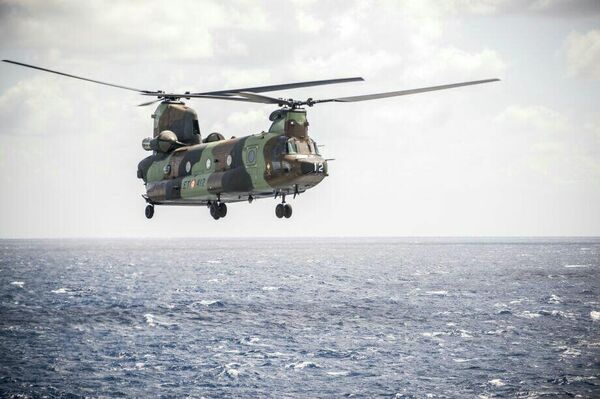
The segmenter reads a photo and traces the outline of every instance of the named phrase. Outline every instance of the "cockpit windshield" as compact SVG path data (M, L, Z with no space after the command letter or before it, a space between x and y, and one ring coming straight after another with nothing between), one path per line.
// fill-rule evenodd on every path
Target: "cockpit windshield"
M287 141L287 153L290 154L305 154L303 155L315 154L319 155L318 148L317 144L312 139L304 140L299 140L292 138Z

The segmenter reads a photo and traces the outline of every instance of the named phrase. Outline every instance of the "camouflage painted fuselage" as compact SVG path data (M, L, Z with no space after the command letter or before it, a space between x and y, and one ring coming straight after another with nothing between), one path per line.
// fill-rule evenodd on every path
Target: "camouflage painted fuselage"
M147 201L152 204L169 205L205 205L211 202L235 202L283 194L301 193L321 182L327 175L327 162L319 155L316 143L308 136L306 114L302 109L281 109L272 114L273 123L268 132L237 138L225 139L219 134L212 134L199 144L187 144L168 152L155 151L153 155L142 160L138 167L138 176L145 181L147 193ZM189 141L189 132L185 133L183 128L177 131L172 123L168 126L157 126L171 107L161 109L162 103L155 115L155 137L163 130L169 129L175 132L180 141ZM196 112L182 105L177 105L184 116Z

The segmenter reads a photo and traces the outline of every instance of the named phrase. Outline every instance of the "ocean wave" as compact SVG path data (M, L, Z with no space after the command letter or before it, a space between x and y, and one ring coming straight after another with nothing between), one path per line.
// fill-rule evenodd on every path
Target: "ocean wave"
M437 296L446 296L448 295L448 291L444 290L437 290L435 291L426 291L425 293L426 295Z
M297 362L286 365L286 368L297 369L303 369L307 368L310 369L317 368L321 368L322 366L314 362L310 361L300 361L298 362Z
M198 303L203 306L208 307L223 307L224 305L224 303L219 300L213 299L203 299L205 300L200 300Z
M335 377L340 376L347 376L351 373L348 371L329 371L325 374Z
M517 313L516 316L519 317L524 318L533 319L541 317L541 315L539 312L523 311L524 312Z
M506 385L506 383L502 380L498 378L497 379L493 379L488 381L489 384L496 387L501 387Z
M562 302L562 298L554 294L553 294L546 298L546 302L550 304L559 304Z

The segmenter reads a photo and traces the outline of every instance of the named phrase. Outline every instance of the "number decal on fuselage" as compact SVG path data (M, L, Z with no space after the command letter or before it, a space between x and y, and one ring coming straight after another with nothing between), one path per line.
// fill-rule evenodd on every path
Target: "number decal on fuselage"
M314 172L317 173L323 173L324 169L324 164L322 162L318 162L313 164L314 166Z
M204 186L206 182L206 178L200 178L196 180L195 181L195 183L191 183L195 179L184 181L183 184L183 189L192 189L196 187L204 187Z

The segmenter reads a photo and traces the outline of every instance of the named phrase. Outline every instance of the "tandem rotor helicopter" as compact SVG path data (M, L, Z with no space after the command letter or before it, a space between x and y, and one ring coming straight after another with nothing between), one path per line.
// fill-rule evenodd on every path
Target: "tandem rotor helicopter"
M205 92L168 93L163 91L143 90L86 78L10 60L2 60L8 63L95 83L136 92L144 96L157 98L138 105L143 106L159 103L152 117L154 121L153 137L142 140L142 148L153 153L138 163L137 176L145 182L146 194L142 196L146 200L145 216L149 219L153 217L155 205L176 205L207 206L213 219L224 218L227 214L227 203L246 201L251 202L256 199L271 197L282 201L276 205L275 213L278 218L291 218L293 208L286 201L286 196L296 196L317 185L328 175L328 159L323 158L316 143L308 134L308 122L304 106L311 107L317 104L329 102L347 103L407 95L498 81L500 79L489 79L390 92L315 100L311 98L300 100L271 97L260 93L297 88L362 81L361 77L313 81ZM226 139L221 133L213 132L202 138L196 112L180 100L193 98L212 99L270 104L280 107L269 115L269 119L272 123L268 131L242 137Z

